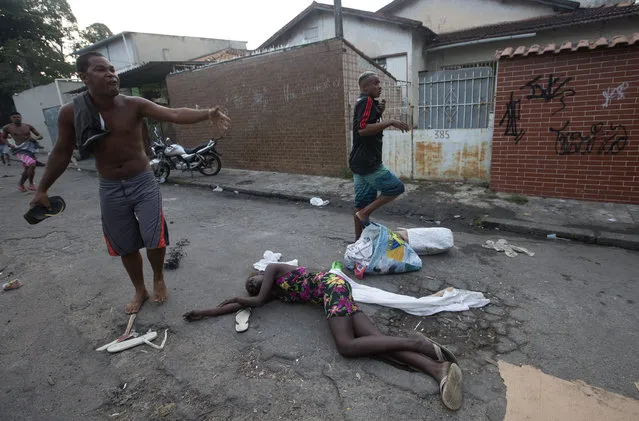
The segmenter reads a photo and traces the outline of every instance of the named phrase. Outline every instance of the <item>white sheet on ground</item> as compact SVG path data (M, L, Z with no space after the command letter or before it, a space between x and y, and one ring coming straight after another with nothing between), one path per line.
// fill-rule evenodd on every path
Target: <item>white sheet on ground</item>
M279 260L283 254L273 252L269 250L266 250L263 255L263 258L257 262L254 263L253 266L256 270L260 271L264 271L268 265L268 264L273 263L280 263ZM295 259L287 262L282 262L282 263L294 266L298 266L298 261L299 260Z
M381 289L360 284L354 281L340 270L334 269L330 271L348 281L351 286L354 300L363 303L375 304L402 310L410 314L418 316L428 316L444 311L457 312L485 306L490 303L490 300L485 298L482 292L478 292L458 289L450 287L429 296L419 298L387 292Z

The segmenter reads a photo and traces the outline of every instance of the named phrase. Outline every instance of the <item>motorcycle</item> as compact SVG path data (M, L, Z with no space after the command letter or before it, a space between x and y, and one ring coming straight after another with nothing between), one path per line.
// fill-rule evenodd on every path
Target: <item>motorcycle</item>
M163 142L156 128L154 129L155 139L151 146L151 150L153 157L150 162L155 177L160 184L166 182L172 170L190 171L193 177L193 171L198 171L206 176L213 176L219 173L222 167L220 156L222 155L216 148L217 143L220 138L213 138L193 148L186 148L176 143L172 143L168 137Z

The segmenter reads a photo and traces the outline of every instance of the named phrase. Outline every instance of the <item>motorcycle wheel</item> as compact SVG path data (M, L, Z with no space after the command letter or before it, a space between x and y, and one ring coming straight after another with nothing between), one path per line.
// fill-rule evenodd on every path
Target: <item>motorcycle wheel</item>
M203 158L203 162L199 169L202 174L206 176L213 176L218 174L221 170L222 166L220 158L216 155L212 154L213 155L208 155Z
M165 162L162 162L158 163L156 168L154 168L154 175L156 179L159 184L162 184L166 182L170 174L170 166Z

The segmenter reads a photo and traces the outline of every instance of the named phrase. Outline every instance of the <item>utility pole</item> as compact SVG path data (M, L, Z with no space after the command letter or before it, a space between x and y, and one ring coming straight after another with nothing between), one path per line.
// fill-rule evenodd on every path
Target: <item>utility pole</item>
M335 36L339 39L343 39L343 26L342 11L341 0L334 0L334 4L335 26Z

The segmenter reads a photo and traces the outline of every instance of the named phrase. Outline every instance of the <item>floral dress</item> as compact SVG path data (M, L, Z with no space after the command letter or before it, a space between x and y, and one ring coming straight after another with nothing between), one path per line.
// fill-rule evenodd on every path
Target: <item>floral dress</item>
M282 301L292 303L300 302L304 303L323 304L327 318L351 315L361 310L353 301L351 288L347 281L334 274L322 272L317 273L309 272L303 267L299 267L277 279L276 284L281 294L279 294Z

